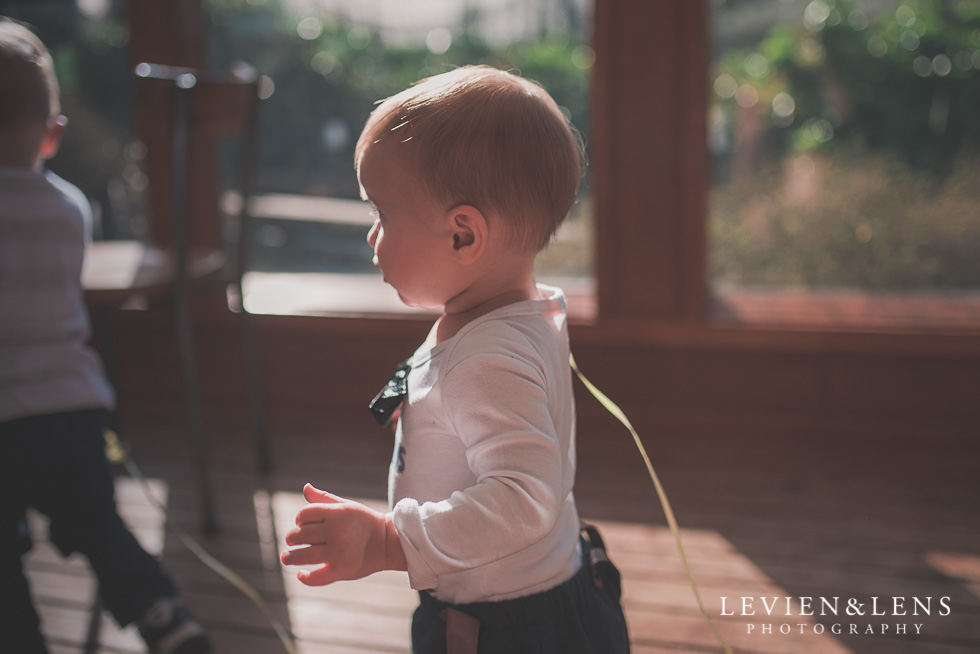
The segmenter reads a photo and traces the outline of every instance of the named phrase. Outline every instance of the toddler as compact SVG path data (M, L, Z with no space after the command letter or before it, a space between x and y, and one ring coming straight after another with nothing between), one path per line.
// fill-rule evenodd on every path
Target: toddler
M573 205L583 167L580 142L555 102L541 87L515 75L487 67L466 67L424 80L383 102L371 115L355 148L355 163L363 197L375 207L376 219L368 234L377 267L406 304L443 310L428 337L373 404L378 414L397 414L394 454L389 472L389 511L386 515L307 485L303 493L311 503L300 511L281 560L288 565L321 564L298 577L310 586L357 578L385 569L406 570L421 599L411 627L414 653L615 654L629 650L617 573L605 557L596 533L584 539L573 493L575 470L575 419L564 296L559 289L536 284L532 268L536 255L549 241Z
M4 626L0 650L22 654L43 654L47 652L20 559L32 547L25 523L26 508L33 507L50 517L50 538L64 555L79 551L91 561L105 605L122 626L135 621L152 654L201 654L211 650L201 627L175 599L176 589L157 561L141 547L116 512L113 479L104 451L103 425L115 398L96 354L87 345L89 326L80 280L83 252L91 227L91 210L84 195L75 187L44 169L44 162L55 154L68 121L60 113L59 88L49 53L40 40L22 24L0 17L0 611Z

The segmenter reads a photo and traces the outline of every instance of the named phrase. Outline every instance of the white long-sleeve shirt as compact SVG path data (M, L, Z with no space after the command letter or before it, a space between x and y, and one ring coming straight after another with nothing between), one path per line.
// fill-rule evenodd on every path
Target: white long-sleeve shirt
M432 591L439 600L456 603L503 600L547 590L571 578L581 566L578 545L579 520L572 490L575 472L575 418L564 297L559 289L539 286L543 299L520 302L497 309L469 323L453 337L436 345L435 328L411 359L407 396L396 431L395 451L389 473L389 499L394 511L394 520L405 555L412 588Z

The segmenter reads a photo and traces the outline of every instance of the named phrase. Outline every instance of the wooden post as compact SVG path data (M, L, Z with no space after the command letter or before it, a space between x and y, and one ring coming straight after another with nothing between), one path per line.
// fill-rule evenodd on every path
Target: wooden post
M594 71L592 161L595 178L597 221L597 270L600 320L637 319L703 322L705 315L705 199L709 164L705 136L707 97L706 69L708 57L707 10L705 0L596 0L593 36L597 62Z

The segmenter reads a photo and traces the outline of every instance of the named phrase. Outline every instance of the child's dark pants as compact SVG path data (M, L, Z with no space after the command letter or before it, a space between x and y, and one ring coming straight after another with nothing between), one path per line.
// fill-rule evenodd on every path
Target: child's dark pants
M456 605L441 602L425 592L420 593L421 602L413 617L412 636L414 654L547 654L625 654L629 652L628 632L620 602L620 574L605 557L591 557L592 544L582 539L583 567L573 578L558 587L533 595L506 601ZM447 644L447 633L457 643Z
M106 413L102 408L31 417L0 423L0 618L5 626L1 635L6 651L22 654L37 654L47 652L39 631L39 622L22 568L21 558L32 548L25 521L26 508L31 507L50 517L50 539L65 556L77 551L87 557L97 577L104 604L119 623L125 625L140 617L155 598L175 595L175 588L156 560L142 548L119 517L115 506L113 477L104 453L103 429Z

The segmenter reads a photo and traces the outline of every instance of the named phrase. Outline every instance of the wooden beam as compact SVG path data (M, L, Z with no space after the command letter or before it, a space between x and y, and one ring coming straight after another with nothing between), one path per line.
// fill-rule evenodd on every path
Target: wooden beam
M708 157L705 139L707 40L705 1L673 2L640 0L600 1L596 3L594 41L596 56L593 102L593 159L597 214L597 271L601 319L637 317L701 322L705 314L705 198L708 173Z
M857 334L754 330L634 321L571 328L573 349L584 372L625 410L635 424L689 434L710 431L733 435L749 433L774 435L823 433L910 434L923 437L936 433L968 435L980 419L980 378L976 373L980 359L980 338L975 334L952 336ZM409 355L425 337L430 321L417 317L398 319L280 316L255 316L272 425L319 429L324 421L367 415L366 404L387 380L395 363ZM124 423L140 417L178 421L182 413L171 323L166 311L120 311L119 315L120 404ZM211 305L199 307L200 373L209 423L247 426L248 416L242 409L247 398L235 316ZM609 419L594 400L580 393L577 406L581 420Z

